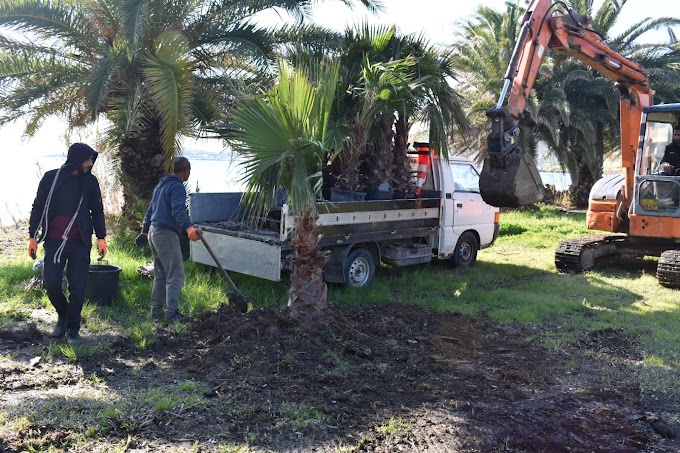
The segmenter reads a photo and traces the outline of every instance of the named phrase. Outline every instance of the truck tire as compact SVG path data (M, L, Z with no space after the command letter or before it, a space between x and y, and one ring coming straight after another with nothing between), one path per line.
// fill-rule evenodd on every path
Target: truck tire
M345 265L344 272L344 280L343 285L348 288L359 288L371 284L375 276L375 261L373 255L367 250L363 248L357 248L350 252Z
M478 248L479 248L477 240L474 234L470 232L465 232L460 237L456 245L453 255L450 260L451 267L460 268L468 268L474 266L476 259Z

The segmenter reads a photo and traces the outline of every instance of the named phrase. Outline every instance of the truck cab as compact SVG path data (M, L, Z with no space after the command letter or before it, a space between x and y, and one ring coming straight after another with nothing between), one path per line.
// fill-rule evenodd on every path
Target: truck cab
M436 239L439 258L451 258L454 265L468 267L475 264L477 251L492 246L499 234L499 208L487 204L482 198L479 184L480 174L471 159L459 156L450 156L448 162L438 162L439 158L433 153L432 175L426 178L422 188L426 191L437 189L434 193L442 198L441 228Z

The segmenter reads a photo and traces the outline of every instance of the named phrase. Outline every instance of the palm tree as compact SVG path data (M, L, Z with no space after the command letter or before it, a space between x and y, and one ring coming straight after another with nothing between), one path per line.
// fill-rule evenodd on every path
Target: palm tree
M315 222L317 215L314 202L320 194L322 164L327 153L338 146L329 130L330 116L339 76L338 64L326 61L296 68L280 60L278 66L278 83L263 96L247 96L235 109L233 139L234 149L246 158L244 178L248 183L245 196L251 213L260 218L272 205L280 187L288 191L288 206L295 218L290 259L292 266L288 305L292 317L307 326L321 326L327 322L327 290L323 275L323 268L328 259L327 252L322 252L318 247L319 234Z
M506 11L497 11L491 8L479 6L473 16L459 23L454 43L450 49L454 56L454 66L459 75L460 85L466 101L465 106L472 124L473 132L470 136L472 143L484 141L487 133L485 112L494 105L501 90L503 77L514 46L521 12L516 4L506 3Z
M505 11L499 11L486 7L479 7L473 17L462 22L456 41L450 50L454 56L454 67L460 74L463 94L468 101L467 110L471 118L474 133L470 135L471 140L463 146L477 151L475 158L480 162L486 153L486 137L490 131L485 113L496 104L502 86L505 73L519 35L524 9L516 2L507 2ZM542 63L539 74L519 125L521 132L519 139L519 145L522 151L536 157L541 138L554 146L560 142L559 131L559 124L569 121L570 112L565 101L565 95L559 86L549 83L553 69L551 60L546 58Z
M369 189L374 189L383 181L405 192L410 179L410 169L406 152L412 122L419 121L429 126L429 140L433 147L441 151L444 156L448 156L448 146L456 131L467 132L468 122L462 106L462 99L450 83L456 79L450 54L443 53L430 44L421 36L401 35L394 26L372 26L365 24L354 28L347 28L338 43L339 50L330 49L338 54L343 68L341 88L345 95L339 94L335 115L339 124L349 124L352 131L361 130L359 135L364 141L366 161L371 163L364 170L367 175Z
M0 0L0 126L22 117L27 120L26 133L33 134L48 115L59 115L73 128L92 123L102 116L110 121L108 137L120 160L124 190L125 208L130 209L136 200L148 200L158 179L168 169L173 157L181 153L180 140L182 135L199 135L207 125L224 118L235 104L235 93L247 86L260 86L270 80L269 63L279 39L288 39L286 32L280 35L253 25L250 20L257 13L268 8L280 8L302 18L314 0L277 0L242 2L228 2L214 0ZM361 3L373 10L381 6L376 0L342 0L347 4Z

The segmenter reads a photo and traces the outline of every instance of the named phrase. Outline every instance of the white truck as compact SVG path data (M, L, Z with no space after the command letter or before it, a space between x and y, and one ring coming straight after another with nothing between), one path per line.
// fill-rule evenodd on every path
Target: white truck
M446 162L431 154L427 158L426 177L418 179L422 186L420 197L371 201L319 202L316 206L319 216L317 222L321 234L320 247L331 252L329 261L324 269L324 277L327 282L340 283L347 287L363 287L373 282L376 267L380 262L394 267L427 263L434 257L449 260L454 267L469 267L475 264L478 250L490 247L499 235L499 209L483 202L479 189L479 173L469 159L454 156ZM243 212L240 208L242 193L195 193L190 195L189 210L192 221L203 230L205 238L222 265L227 270L275 281L281 280L289 268L290 241L293 217L286 204L271 210L263 226L255 228L243 221ZM193 261L212 266L216 264L200 240L190 243L190 256ZM418 165L417 158L412 164Z

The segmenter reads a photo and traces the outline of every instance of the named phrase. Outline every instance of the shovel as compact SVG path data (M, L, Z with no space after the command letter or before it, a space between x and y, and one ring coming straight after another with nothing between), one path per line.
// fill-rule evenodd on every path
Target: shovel
M203 235L203 231L197 228L199 237L208 252L231 287L233 292L229 292L228 296L230 303L238 308L242 313L246 313L248 310L248 302L247 297L240 293L238 289L219 261L217 257Z

